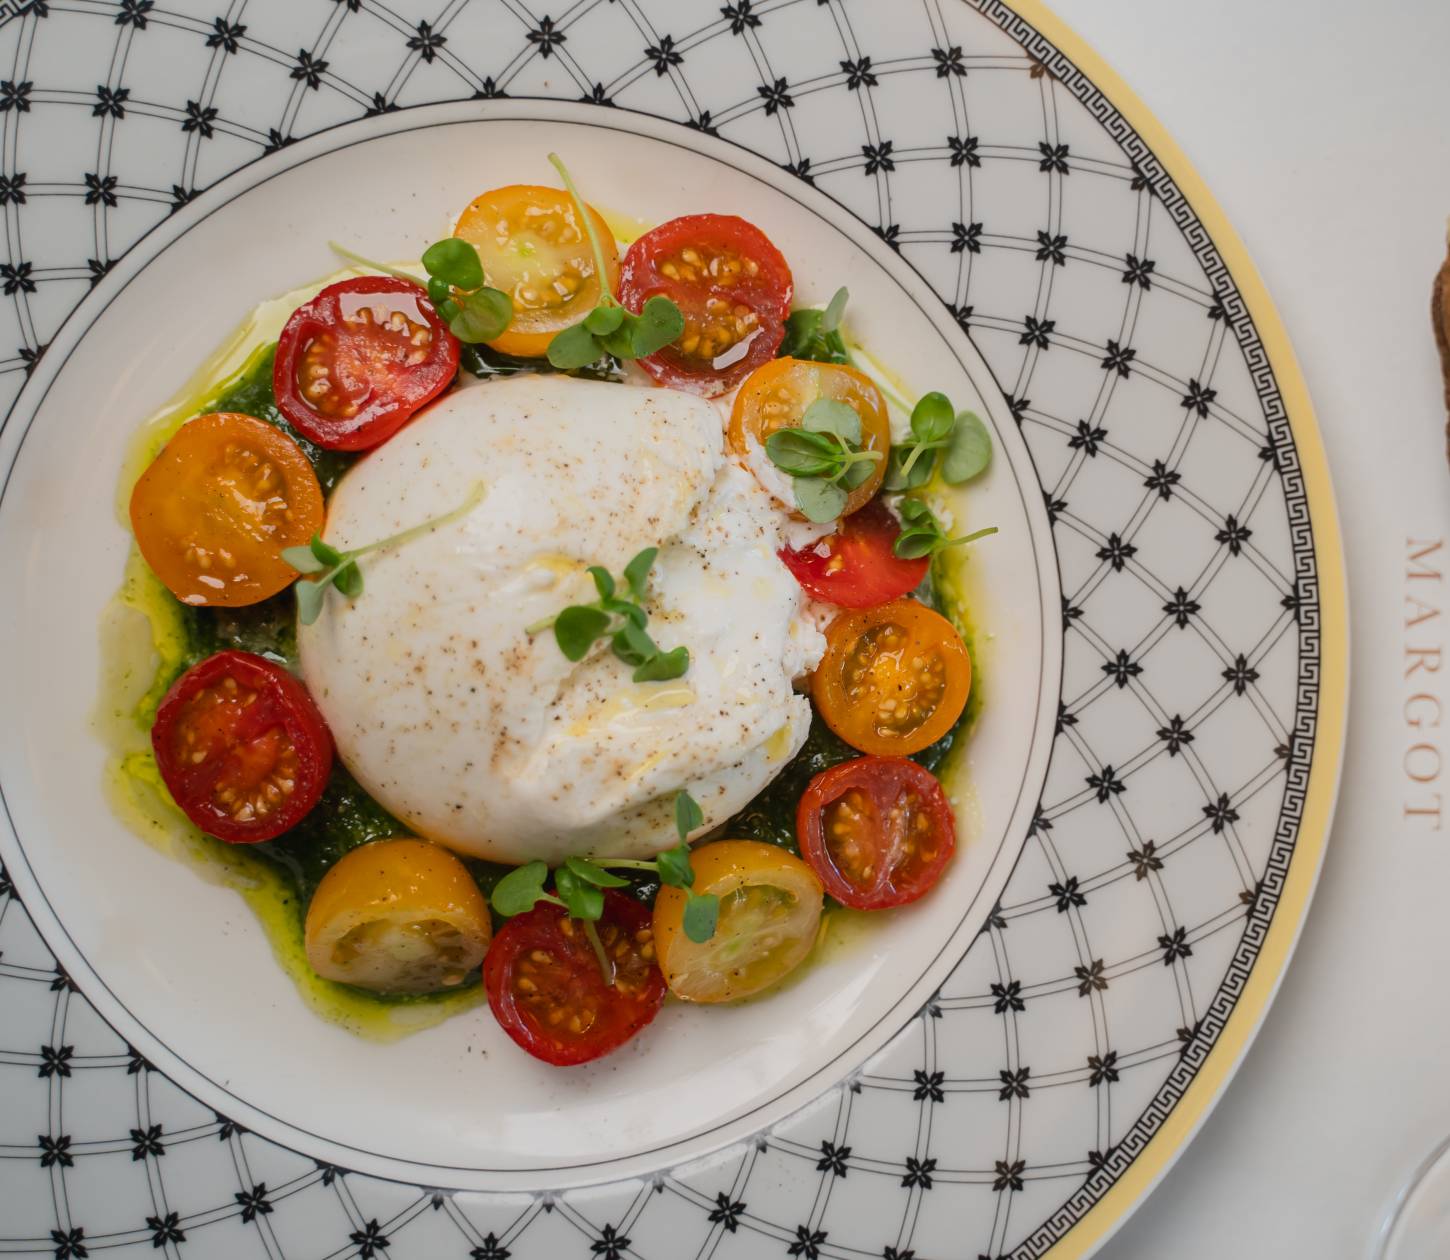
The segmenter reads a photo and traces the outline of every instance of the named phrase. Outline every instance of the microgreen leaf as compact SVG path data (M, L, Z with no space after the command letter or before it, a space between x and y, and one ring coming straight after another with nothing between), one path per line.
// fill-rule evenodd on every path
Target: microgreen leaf
M362 594L364 585L362 574L355 560L350 560L338 569L333 579L333 583L342 594L350 600Z
M671 300L661 295L654 295L646 301L639 315L633 322L631 347L635 358L644 358L657 352L673 342L683 334L685 327L684 317L679 307Z
M609 601L615 592L615 583L613 578L607 570L601 566L596 565L589 567L587 571L593 580L602 601Z
M848 465L838 483L849 491L857 488L866 482L872 476L874 469L874 461L862 460Z
M782 428L769 435L765 443L766 454L777 467L790 475L798 477L814 477L832 474L840 464L841 448L825 435L794 428Z
M589 366L603 357L604 351L596 338L582 322L563 330L550 341L547 350L548 360L554 367L564 371Z
M491 895L492 906L502 916L509 917L526 912L545 896L543 885L548 873L547 863L540 861L534 861L516 868L503 877L495 886Z
M566 866L555 871L555 890L571 917L586 921L596 921L602 916L604 903L602 890L581 878Z
M612 646L616 656L629 665L640 666L659 655L659 649L647 633L634 620L626 620L613 635Z
M512 320L512 304L510 298L500 290L484 287L464 295L456 313L448 319L450 331L462 342L479 343L491 341L501 336Z
M824 312L811 308L803 308L793 312L787 317L785 335L778 353L780 357L809 357L806 353L812 343L819 335Z
M623 572L627 585L636 600L643 600L647 595L649 574L658 554L658 548L648 547L636 554L626 565Z
M633 678L635 682L664 681L680 677L689 670L689 650L681 645L667 652L661 650L647 632L648 614L638 601L646 599L650 571L659 549L650 546L635 555L624 568L623 580L634 600L621 598L616 578L600 565L588 568L600 598L595 604L570 606L555 616L525 628L530 635L552 626L560 649L569 660L581 660L598 639L608 637L615 656L634 668Z
M421 261L429 275L453 287L467 291L478 289L485 283L484 271L476 248L469 242L458 237L447 237L433 244L423 253Z
M624 321L625 311L621 306L598 306L585 317L583 324L588 331L597 336L605 336L617 330Z
M430 277L427 283L428 296L437 308L441 308L444 303L450 301L452 292L451 287L447 282L435 277Z
M688 893L683 916L683 929L688 939L696 943L704 943L713 937L717 929L719 912L719 897L714 893L698 894Z
M935 467L936 451L925 451L915 458L911 458L917 448L911 445L903 446L892 446L886 475L883 484L887 491L903 491L918 488L930 481Z
M690 660L689 650L682 645L668 651L655 650L657 654L639 664L632 676L633 682L666 681L681 677L688 671Z
M687 840L690 834L702 826L704 819L701 807L688 792L682 789L676 793L674 807L675 825L681 841Z
M800 428L806 432L831 433L846 442L859 445L862 440L862 426L859 413L847 403L825 398L817 398L806 409L801 418Z
M927 443L941 442L952 434L955 418L951 402L945 395L937 391L931 391L921 397L913 407L910 419L911 432L918 442Z
M309 549L313 557L324 565L331 567L342 563L344 558L342 552L323 541L319 535L314 534L309 545Z
M610 624L610 616L600 609L583 605L576 605L565 608L554 621L553 627L556 641L562 653L568 660L576 662L583 658L597 639L606 632Z
M849 293L846 287L842 286L834 294L821 315L819 326L820 332L827 334L835 332L839 327L849 300Z
M331 584L321 580L314 580L309 578L296 583L295 587L299 619L303 625L312 625L318 618L323 608L327 587Z
M628 881L611 874L593 862L579 856L571 856L565 859L564 865L578 879L599 888L617 888L627 886Z
M848 496L847 491L832 482L817 478L803 478L794 481L794 495L797 506L808 519L817 523L825 523L837 519L845 507Z
M893 553L903 559L914 559L934 555L945 548L967 544L998 532L994 525L957 538L948 537L931 509L924 501L914 498L904 498L897 507L902 519L903 527L893 544Z
M305 546L295 546L284 549L280 554L283 561L298 572L304 574L320 573L329 566L314 555L312 548Z
M944 458L942 471L944 479L951 484L960 484L972 479L984 471L991 462L992 446L990 435L981 418L969 410L958 414Z
M661 883L667 886L682 888L688 888L693 884L695 876L690 860L690 850L687 844L682 843L657 855L656 863Z

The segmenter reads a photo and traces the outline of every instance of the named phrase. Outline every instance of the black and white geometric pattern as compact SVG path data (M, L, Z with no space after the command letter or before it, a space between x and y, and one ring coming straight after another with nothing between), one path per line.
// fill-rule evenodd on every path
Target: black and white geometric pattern
M1062 574L1065 663L1058 737L1041 807L1000 908L940 994L860 1075L749 1144L656 1178L558 1195L442 1194L328 1168L213 1115L130 1051L58 969L0 871L0 1252L8 1255L539 1260L819 1257L901 1260L1044 1255L1143 1150L1207 1057L1254 965L1292 858L1316 726L1319 612L1309 511L1284 408L1260 340L1214 244L1144 142L1069 60L999 0L151 0L8 0L0 5L1 406L7 408L65 316L124 251L202 188L295 139L373 113L457 98L554 97L640 111L710 132L782 165L870 225L926 277L971 336L1008 397L1040 475ZM64 225L65 253L31 251L39 220Z

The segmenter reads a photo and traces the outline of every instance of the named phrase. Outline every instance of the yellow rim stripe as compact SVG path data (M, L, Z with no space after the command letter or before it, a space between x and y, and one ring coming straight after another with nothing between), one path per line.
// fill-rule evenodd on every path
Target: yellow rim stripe
M1057 47L1102 91L1149 147L1194 210L1226 264L1264 346L1288 416L1301 467L1311 516L1319 587L1321 663L1317 727L1306 800L1294 853L1269 930L1245 987L1211 1053L1175 1107L1135 1161L1069 1234L1051 1250L1053 1260L1085 1256L1103 1242L1167 1171L1221 1094L1251 1041L1277 989L1298 936L1316 882L1333 815L1344 742L1348 684L1348 624L1344 563L1332 483L1310 399L1286 330L1247 251L1223 211L1177 145L1141 101L1102 58L1038 0L1009 0L1010 6Z

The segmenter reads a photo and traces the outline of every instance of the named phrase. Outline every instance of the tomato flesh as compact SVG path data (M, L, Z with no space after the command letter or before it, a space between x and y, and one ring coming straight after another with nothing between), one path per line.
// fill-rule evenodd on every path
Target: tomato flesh
M905 598L871 609L849 610L838 615L826 629L827 650L812 676L812 694L823 720L842 739L864 753L904 756L921 750L948 732L963 711L970 691L971 661L960 635L948 620L916 600Z
M331 866L316 888L307 911L303 938L309 963L321 978L386 993L430 993L456 988L483 962L492 934L490 910L475 881L458 857L437 845L407 836L370 842L352 850Z
M283 668L257 655L225 650L190 668L175 682L159 706L151 734L158 768L173 799L197 828L230 843L250 843L271 839L291 828L313 808L325 787L332 767L333 743L324 721L302 684Z
M728 391L779 351L794 287L788 264L762 231L736 216L701 214L672 219L640 237L627 251L621 270L621 302L637 314L652 296L664 295L680 306L686 328L676 343L639 362L660 383L711 397Z
M327 450L363 450L385 441L414 414L451 384L458 369L459 345L419 286L391 276L367 276L331 284L292 314L279 337L273 379L278 408L299 432Z
M881 453L868 478L850 492L842 515L854 514L874 499L884 479L890 446L890 420L886 401L875 383L861 372L848 366L784 357L770 360L751 374L734 397L726 442L739 463L751 470L753 461L768 460L763 450L758 450L774 432L800 425L808 408L819 399L843 403L855 411L861 421L863 449ZM755 472L765 489L778 493L768 481Z
M608 1054L629 1040L657 1015L667 988L657 965L649 909L615 891L606 891L604 914L594 926L614 974L608 984L583 925L547 902L508 920L496 936L484 962L483 975L491 1009L508 1035L532 1056L558 1066L578 1065Z
M813 777L798 805L797 832L803 855L832 897L853 909L872 910L904 905L919 898L935 885L955 851L954 815L938 780L924 768L904 758L867 756L833 767Z
M848 608L873 607L896 599L915 589L925 577L930 563L929 557L905 559L896 556L892 547L901 530L900 522L879 498L842 520L834 533L801 550L783 548L778 555L809 596L816 600Z
M236 607L252 604L279 592L296 579L296 571L281 558L283 548L304 544L323 527L324 500L316 474L300 446L277 427L241 413L213 413L190 420L176 432L138 480L130 498L129 515L139 549L154 573L181 602L191 605Z
M489 284L510 294L515 314L506 332L489 344L503 353L523 357L543 357L553 336L583 318L598 304L603 286L613 295L620 268L614 235L603 218L593 207L587 208L604 255L606 276L599 277L584 222L568 191L543 186L513 185L487 191L471 202L459 219L453 234L472 243L478 251Z
M821 882L804 861L778 846L750 840L724 840L697 846L692 852L693 892L718 896L719 910L715 934L705 942L693 942L684 931L685 893L678 888L663 887L657 895L653 916L660 966L672 993L683 1000L704 1003L727 1002L751 996L778 982L803 962L816 943L823 905Z

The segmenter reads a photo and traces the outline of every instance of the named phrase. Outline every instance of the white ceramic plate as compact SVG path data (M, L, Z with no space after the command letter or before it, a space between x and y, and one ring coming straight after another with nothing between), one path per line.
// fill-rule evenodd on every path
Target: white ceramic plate
M7 592L0 762L6 869L0 915L0 1236L7 1250L70 1257L98 1244L291 1256L765 1255L926 1257L1089 1250L1152 1184L1221 1087L1264 1008L1306 905L1332 797L1342 715L1343 614L1332 505L1306 400L1272 310L1216 209L1140 106L1042 13L955 4L584 2L548 17L515 5L251 4L201 16L127 0L119 4L30 6L0 27L0 179L16 367L35 368L0 433L0 578ZM510 1055L486 1020L466 1017L390 1048L355 1043L304 1013L239 901L141 846L105 814L86 716L95 695L95 616L116 581L125 538L109 513L119 453L131 426L179 384L246 307L328 267L319 244L338 232L376 253L430 240L446 212L500 179L547 178L544 149L562 148L595 199L649 219L701 208L743 211L779 240L808 298L849 282L860 334L914 386L977 397L997 428L999 463L970 512L1003 525L1002 547L980 549L989 705L973 744L971 839L942 894L769 1002L736 1013L669 1011L647 1041L583 1074L547 1073ZM501 94L593 101L593 106L493 100L390 113L392 106ZM198 199L193 190L282 145Z

